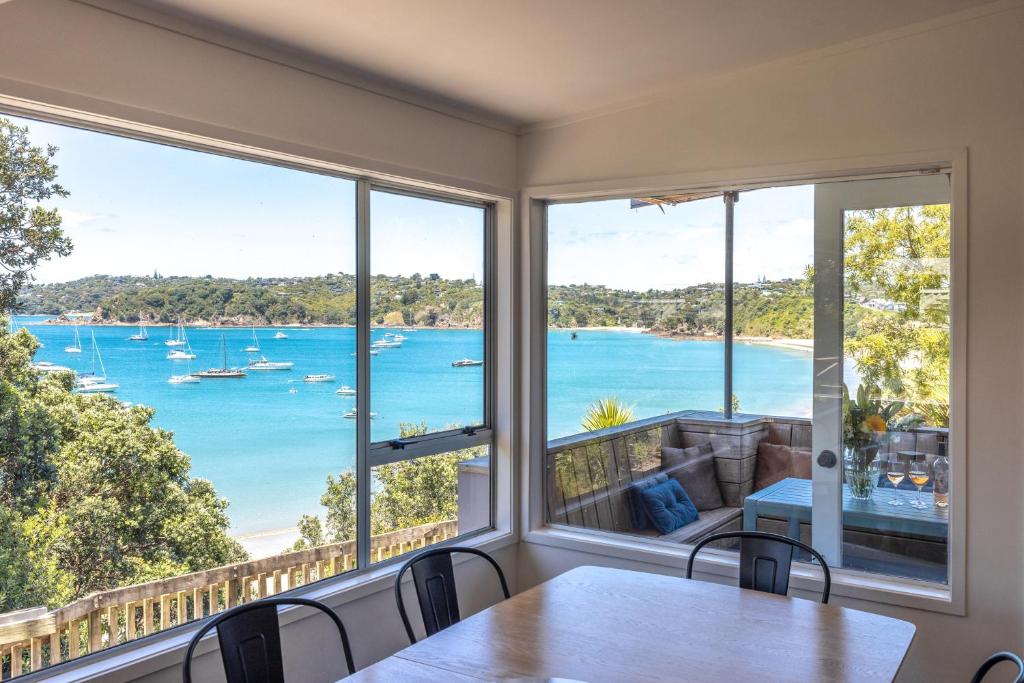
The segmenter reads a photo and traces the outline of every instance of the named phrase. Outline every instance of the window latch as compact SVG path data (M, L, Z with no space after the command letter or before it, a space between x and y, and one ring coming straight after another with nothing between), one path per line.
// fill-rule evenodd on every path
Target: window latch
M395 450L404 449L411 442L403 439L394 439L389 442L390 447Z
M473 426L467 426L462 429L462 433L469 436L474 436L480 427L478 424Z

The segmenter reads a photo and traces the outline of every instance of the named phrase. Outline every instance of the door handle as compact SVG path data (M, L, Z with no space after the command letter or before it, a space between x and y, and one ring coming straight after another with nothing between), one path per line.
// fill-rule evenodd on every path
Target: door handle
M837 463L837 455L832 451L827 449L820 452L817 458L818 465L825 468L833 468Z

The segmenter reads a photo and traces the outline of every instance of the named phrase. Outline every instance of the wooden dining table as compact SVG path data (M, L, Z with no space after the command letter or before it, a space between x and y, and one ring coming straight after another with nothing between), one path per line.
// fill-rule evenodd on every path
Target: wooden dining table
M916 627L909 622L843 607L677 577L584 565L507 599L346 678L345 682L418 681L447 681L451 682L567 679L591 683L636 681L891 681L897 674L914 637Z

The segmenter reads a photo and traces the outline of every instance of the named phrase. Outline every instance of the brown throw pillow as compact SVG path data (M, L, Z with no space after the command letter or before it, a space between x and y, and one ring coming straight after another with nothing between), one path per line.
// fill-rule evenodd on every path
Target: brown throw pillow
M683 449L668 447L662 447L662 471L678 481L682 486L698 511L714 510L723 507L724 504L717 478L713 454L700 445Z
M761 442L758 446L757 461L754 482L754 490L760 490L789 477L811 479L811 453L809 449L793 448L783 445Z

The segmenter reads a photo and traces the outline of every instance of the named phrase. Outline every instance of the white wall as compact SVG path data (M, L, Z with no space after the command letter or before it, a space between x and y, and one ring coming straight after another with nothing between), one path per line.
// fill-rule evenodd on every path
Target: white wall
M966 618L861 602L837 601L917 623L918 634L902 678L906 680L969 680L969 673L991 651L1002 648L1024 649L1024 527L1022 443L1022 314L1024 199L1024 8L1018 3L1007 11L957 24L912 31L799 60L768 66L693 86L663 100L560 127L532 132L521 140L519 167L523 187L726 169L744 169L836 159L968 147L969 157L967 488L968 541ZM610 561L595 555L524 544L520 548L520 585L522 589L578 564L603 564ZM659 572L662 568L616 560L616 564Z
M225 140L367 169L455 184L507 189L515 186L515 139L514 135L229 49L71 0L15 0L0 5L0 93Z

